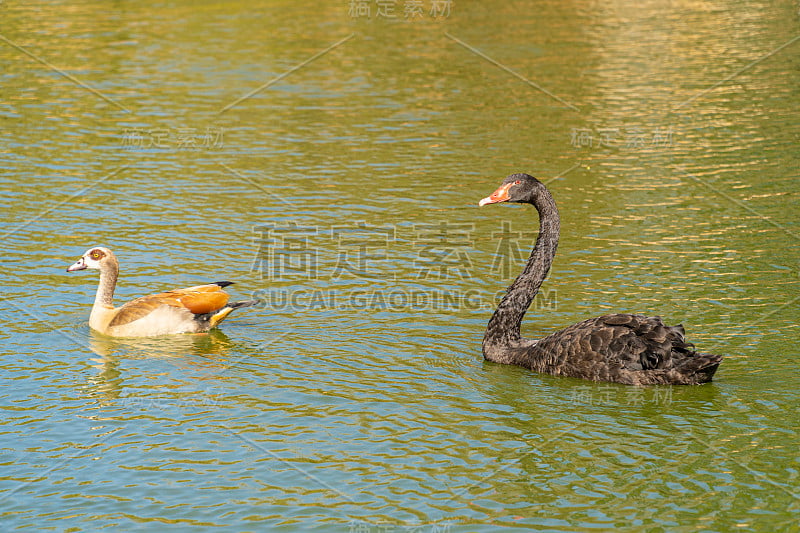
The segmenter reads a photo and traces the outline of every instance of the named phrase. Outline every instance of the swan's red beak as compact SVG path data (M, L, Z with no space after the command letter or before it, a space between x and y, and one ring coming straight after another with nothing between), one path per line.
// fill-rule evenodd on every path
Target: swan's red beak
M489 196L479 201L479 206L507 201L509 200L509 189L515 184L513 182L506 184L502 185L494 192Z

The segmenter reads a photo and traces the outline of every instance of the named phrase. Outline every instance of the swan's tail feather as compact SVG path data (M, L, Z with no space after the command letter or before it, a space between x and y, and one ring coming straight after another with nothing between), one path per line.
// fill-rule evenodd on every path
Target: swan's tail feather
M677 369L681 374L687 377L690 383L699 384L711 381L723 358L722 356L713 354L708 354L696 352L693 356L685 358L681 363Z

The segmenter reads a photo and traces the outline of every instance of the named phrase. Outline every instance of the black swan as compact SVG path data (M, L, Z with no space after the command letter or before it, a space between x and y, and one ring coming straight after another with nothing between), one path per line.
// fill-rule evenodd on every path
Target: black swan
M521 322L547 274L555 256L558 243L560 220L555 201L543 183L528 174L513 174L505 179L496 191L479 202L480 206L502 202L530 203L538 210L540 221L540 229L532 252L522 272L508 288L487 326L482 347L485 359L498 363L519 365L541 373L634 385L677 384L697 384L710 382L723 357L698 352L684 338L684 328L680 325L667 327L660 318L628 314L613 314L585 320L538 340L523 338L520 332Z

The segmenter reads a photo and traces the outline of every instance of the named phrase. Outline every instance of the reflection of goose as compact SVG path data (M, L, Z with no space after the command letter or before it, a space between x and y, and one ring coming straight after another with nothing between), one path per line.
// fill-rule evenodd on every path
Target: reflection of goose
M90 329L89 348L101 358L92 360L102 362L121 358L130 359L168 359L175 365L183 365L203 367L224 365L235 348L234 342L218 327L207 332L185 335L172 335L157 337L150 336L138 337L111 337ZM239 349L246 349L244 344Z
M97 247L89 250L74 264L68 268L68 272L90 268L100 270L100 280L89 322L90 327L102 333L113 336L149 336L169 334L204 332L218 325L236 308L254 305L258 301L252 300L228 303L229 295L221 289L233 283L226 281L180 289L147 296L129 302L118 308L113 308L113 296L119 272L119 264L114 254L107 248Z
M521 322L547 274L555 256L558 243L560 221L555 202L546 187L536 179L526 174L515 174L508 177L492 195L479 201L481 206L506 201L532 204L540 215L540 230L535 245L523 271L509 287L488 325L483 342L483 352L486 359L500 363L521 365L538 372L588 379L638 385L659 384L697 384L710 381L721 361L722 356L698 353L684 339L683 326L666 326L660 318L626 314L608 315L583 321L538 340L521 338Z
M206 381L217 383L231 376L225 374L241 357L241 351L252 349L252 343L235 344L221 329L217 328L199 334L135 337L111 337L90 329L88 337L89 347L98 356L88 360L97 373L89 376L80 393L97 404L98 410L87 408L82 417L94 420L129 420L131 407L141 412L151 408L162 409L168 405L170 409L190 406L202 409L218 403L214 395L203 393L193 393L190 400L185 395L185 387L197 391L197 384ZM142 389L139 382L143 374L150 374L150 370L132 361L139 360L153 361L159 359L168 363L168 367L174 368L166 379Z

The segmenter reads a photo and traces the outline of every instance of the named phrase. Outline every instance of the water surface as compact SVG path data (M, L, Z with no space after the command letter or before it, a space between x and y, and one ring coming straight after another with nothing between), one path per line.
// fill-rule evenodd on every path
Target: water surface
M606 530L792 531L800 505L796 349L798 315L798 16L792 4L722 2L711 10L693 4L558 2L451 5L446 13L425 2L422 14L397 1L394 11L352 11L353 4L233 3L0 3L0 156L4 225L3 329L0 512L5 530L45 528L70 531L179 529L381 531ZM554 268L524 325L526 335L541 335L610 310L654 314L684 325L698 348L727 355L712 385L636 388L550 377L482 361L481 336L497 297L520 270L537 230L534 211L523 206L476 207L509 172L528 171L547 181L562 212L562 238ZM110 339L91 332L87 323L97 275L63 272L89 245L109 245L123 261L118 301L176 286L230 278L235 297L263 296L266 306L232 315L218 332L153 339Z

